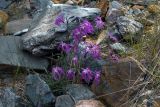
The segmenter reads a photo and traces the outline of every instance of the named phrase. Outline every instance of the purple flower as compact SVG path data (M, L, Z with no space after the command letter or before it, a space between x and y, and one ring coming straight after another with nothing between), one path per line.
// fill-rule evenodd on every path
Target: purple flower
M101 17L99 17L99 16L95 18L96 26L98 29L103 29L105 24L102 20Z
M87 43L86 52L87 53L89 53L93 58L98 59L101 57L101 53L100 48L99 46L92 43Z
M82 38L82 34L80 28L77 28L73 30L72 33L73 38L75 42L79 42Z
M72 60L72 61L75 66L78 62L78 57L76 56L74 56Z
M62 68L60 67L55 67L53 68L52 69L52 75L55 80L59 80L64 76L64 72Z
M113 42L118 42L118 39L115 37L114 36L110 31L108 34L109 39Z
M88 34L92 34L94 31L92 24L87 20L85 20L80 24L80 28L82 35L83 33L83 36Z
M93 83L96 85L99 85L100 83L100 76L101 78L100 74L101 75L100 71L96 71Z
M60 26L63 22L64 24L64 14L60 14L62 15L57 16L54 23L55 25Z
M66 53L69 53L71 51L72 47L70 44L67 44L63 42L61 42L59 46L62 50L63 51Z
M92 71L88 68L85 69L84 68L81 74L81 78L83 79L88 83L92 80L93 76Z
M110 56L111 60L114 62L119 62L119 56L115 54L111 53Z
M92 57L96 59L99 59L100 57L100 47L97 45L92 45L94 46L90 49L92 50L91 53Z
M75 72L71 69L67 71L67 77L69 80L73 80L75 77Z

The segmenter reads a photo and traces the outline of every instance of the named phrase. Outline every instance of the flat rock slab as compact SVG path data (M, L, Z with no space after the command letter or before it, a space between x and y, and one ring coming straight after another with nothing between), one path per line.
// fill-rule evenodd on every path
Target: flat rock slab
M72 97L72 98L76 103L81 100L87 100L95 97L95 94L86 87L80 84L69 84L71 85L67 85L66 89L66 93Z
M32 69L39 69L43 70L47 68L48 67L48 63L47 59L33 56L32 55L28 53L23 51L21 45L22 47L21 41L21 37L9 36L4 36L0 37L0 65L6 65L17 66L24 67Z

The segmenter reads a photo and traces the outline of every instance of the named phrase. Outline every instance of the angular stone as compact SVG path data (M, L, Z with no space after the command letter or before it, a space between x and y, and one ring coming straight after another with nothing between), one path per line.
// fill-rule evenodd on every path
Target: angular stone
M126 47L125 47L120 43L115 43L110 45L112 49L118 51L122 52L126 52Z
M123 35L126 34L135 34L139 32L143 29L143 25L140 23L134 20L124 16L120 16L117 20L116 22L118 27L119 32Z
M64 4L54 4L49 2L49 4L41 11L39 15L35 16L35 17L29 30L24 36L23 41L23 45L24 49L32 53L33 54L38 56L45 55L52 52L60 41L66 41L67 31L70 32L71 32L79 22L79 19L82 19L81 20L85 18L93 19L98 15L100 15L100 10L96 8L86 8ZM57 26L53 23L56 19L58 15L64 15L64 23L61 24L61 26Z
M70 95L74 100L76 102L78 102L80 100L85 100L90 99L95 97L95 94L86 87L80 84L69 84L71 85L67 85L66 89L66 93Z
M3 9L4 9L10 4L11 4L12 1L10 0L0 0L0 10Z
M12 90L11 88L3 88L1 89L0 90L0 107L16 107L16 100L17 96L16 95Z
M112 1L110 4L109 11L108 9L108 14L106 18L108 23L112 24L115 23L118 17L123 15L123 13L122 9L121 9L123 5L121 4L117 1Z
M17 66L29 68L34 69L41 69L43 70L47 68L48 66L48 61L44 58L36 57L26 52L24 52L22 48L21 37L9 36L1 36L0 39L0 50L1 48L0 55L0 65L4 64L5 65Z
M57 96L55 107L74 107L75 104L71 97L68 95L63 95L58 97Z
M118 1L112 1L111 4L112 8L119 9L122 7L122 3L121 5Z
M54 103L55 101L55 97L52 93L49 87L44 80L41 79L38 74L31 74L27 76L26 79L26 86L25 93L26 95L31 101L34 105L35 106L44 106L48 104Z

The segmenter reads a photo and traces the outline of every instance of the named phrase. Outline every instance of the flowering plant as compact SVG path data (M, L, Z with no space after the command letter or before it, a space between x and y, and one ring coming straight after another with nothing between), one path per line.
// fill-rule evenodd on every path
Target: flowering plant
M99 30L104 28L104 23L101 19L99 16L95 18L95 26L88 20L86 19L81 22L76 28L72 30L71 34L73 41L74 42L69 43L65 43L62 41L59 45L59 49L61 49L66 55L65 60L66 64L64 64L58 65L62 67L57 67L57 66L52 68L52 76L54 80L60 80L60 79L65 77L69 80L75 80L76 77L80 79L81 80L83 80L87 83L90 84L88 83L92 82L97 85L100 83L100 78L101 72L96 70L92 70L90 66L86 66L85 62L91 58L94 60L98 60L101 59L101 51L99 46L95 44L83 41L83 37L86 36L88 37L91 34L95 33L95 29L97 29ZM60 26L62 22L63 23L64 23L63 16L58 16L55 21L56 26ZM84 47L80 47L80 44L82 44L82 42ZM79 48L83 48L82 50ZM79 77L80 75L80 78Z

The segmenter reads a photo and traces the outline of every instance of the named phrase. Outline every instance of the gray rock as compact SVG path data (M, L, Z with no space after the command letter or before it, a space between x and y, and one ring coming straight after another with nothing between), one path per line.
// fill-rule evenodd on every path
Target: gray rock
M113 24L115 23L118 17L123 16L123 14L121 10L115 9L110 9L108 13L108 16L106 18L108 23Z
M116 22L116 21L118 17L123 15L122 10L121 12L122 3L121 5L118 1L114 1L110 3L109 9L107 14L108 14L106 18L109 24L110 22L111 24Z
M55 105L55 107L74 107L75 104L71 97L68 95L64 95L57 97Z
M32 53L32 54L42 56L40 55L45 55L53 50L57 44L58 43L62 40L65 41L66 39L67 31L69 32L78 24L80 19L87 18L92 19L96 16L100 14L100 10L96 8L86 8L64 4L53 4L52 2L48 4L46 8L41 11L40 14L35 17L29 30L24 36L23 41L23 45L24 49ZM64 16L64 22L61 26L57 26L53 23L57 16L61 14L65 15Z
M16 95L12 90L11 88L3 88L1 89L0 90L0 107L16 107L16 100L17 96Z
M21 30L29 28L29 26L31 23L32 19L21 19L17 20L11 21L7 23L6 28L7 33L12 34L18 32L19 31L23 31Z
M1 37L0 38L0 50L1 48L0 55L0 65L4 65L3 64L7 65L16 66L24 67L34 69L41 69L43 70L47 68L48 66L48 61L44 58L36 57L27 53L28 52L24 52L22 49L21 37L9 36L3 36Z
M119 9L124 5L121 4L117 1L112 1L111 4L112 8Z
M132 19L128 19L130 18L124 16L120 16L117 20L116 22L118 27L119 32L123 35L128 34L135 34L142 30L143 29L143 25L140 23Z
M3 9L7 8L11 3L13 1L9 0L0 0L0 10Z
M32 7L36 8L36 10L40 11L41 10L45 8L47 8L45 7L49 4L50 0L31 0L30 3Z
M92 92L86 87L80 84L69 84L71 85L67 85L66 89L66 93L71 96L76 103L80 100L85 100L90 99L95 97L95 94Z
M117 50L115 51L126 52L126 47L125 47L120 43L115 43L110 45L112 49Z
M55 101L55 97L52 93L49 87L44 80L41 79L38 74L34 74L34 75L31 74L27 76L26 79L26 86L25 93L26 95L31 101L34 105L35 106L44 106L48 104L56 102Z

